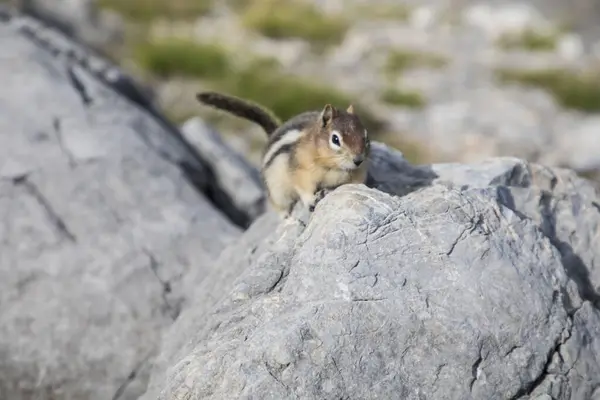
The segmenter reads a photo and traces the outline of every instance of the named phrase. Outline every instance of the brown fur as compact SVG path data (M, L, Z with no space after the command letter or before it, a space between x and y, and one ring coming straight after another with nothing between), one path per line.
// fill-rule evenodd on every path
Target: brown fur
M263 155L263 167L261 171L266 186L270 204L283 218L288 217L295 202L300 199L311 210L327 191L346 183L364 183L366 179L370 147L364 126L351 105L345 110L338 109L328 104L320 112L314 111L305 112L290 119L283 124L267 110L258 104L226 94L208 91L197 94L197 99L202 103L254 122L262 126L270 139ZM331 144L332 134L335 130L339 136L340 147ZM357 167L354 162L360 159L365 160Z
M322 116L325 120L324 124L314 124L312 133L317 141L315 152L319 161L328 167L333 168L340 168L340 161L352 162L353 158L358 155L362 154L367 158L369 150L369 141L365 134L365 129L359 117L354 114L353 107L349 106L347 111L342 111L328 105L323 109ZM336 151L331 148L329 144L331 137L332 131L336 131L341 135L342 145L340 151ZM331 117L328 119L328 107L331 107Z
M299 140L296 146L293 159L292 178L294 189L302 202L307 205L314 205L317 194L320 190L335 188L346 183L364 183L368 169L369 141L365 133L365 129L360 120L354 113L352 105L344 112L327 105L313 126L308 129L308 134ZM336 151L330 147L331 133L336 130L341 136L341 148ZM356 156L362 154L366 160L358 167L353 167L353 161Z

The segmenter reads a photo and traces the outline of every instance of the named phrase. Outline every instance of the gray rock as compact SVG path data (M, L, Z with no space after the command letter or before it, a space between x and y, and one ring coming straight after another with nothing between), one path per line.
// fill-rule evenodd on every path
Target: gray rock
M567 165L571 168L577 171L596 171L600 170L600 145L597 139L597 133L600 129L600 116L594 114L593 116L579 117L578 121L579 123L567 132L557 137L556 149L553 162L557 165Z
M581 297L600 307L600 249L595 245L600 239L600 200L599 191L586 180L576 175L573 171L564 169L551 169L533 163L526 171L532 187L515 187L508 191L504 190L500 192L504 202L508 206L536 222L540 228L560 252L562 262L569 276L578 284Z
M97 48L103 48L110 45L114 45L123 39L123 22L117 14L98 9L96 0L13 0L12 2L20 11L39 19L77 40Z
M185 310L167 333L145 399L301 398L306 399L374 398L399 399L486 399L513 398L590 399L600 384L600 311L575 275L572 257L580 257L582 267L590 272L595 259L593 246L581 244L599 236L597 194L588 183L565 171L548 169L516 159L495 159L472 165L407 166L400 154L375 143L369 185L344 185L322 199L308 223L278 224L271 212L259 217L239 241L221 253L213 286L197 293L192 305ZM577 206L567 213L568 202L546 211L537 196L543 192L554 202L577 198ZM577 228L580 237L560 228L553 232L546 227L550 223ZM572 250L570 259L556 240L565 240Z
M222 248L241 233L198 189L207 178L197 156L160 120L98 79L92 72L58 52L51 51L54 38L41 43L22 29L36 25L28 18L0 13L0 76L4 77L0 100L0 314L0 399L134 399L145 391L150 364L163 330L176 318L194 285L187 280L193 276L199 284L211 271ZM42 27L37 27L38 38L49 32Z
M483 32L493 37L497 37L504 33L509 32L521 31L532 26L544 26L546 21L544 21L540 12L534 7L526 2L509 4L504 4L500 7L484 2L478 2L464 10L464 18L465 22L478 28Z
M467 162L474 162L496 156L508 154L526 159L534 159L545 152L552 140L552 133L542 115L549 113L551 107L540 106L544 96L538 102L535 95L515 88L480 87L472 90L461 89L461 96L456 95L454 99L433 104L414 120L410 127L419 134L426 137L435 144L441 154L445 154L449 158ZM526 99L532 99L534 104L528 104Z
M87 48L78 44L56 30L47 27L39 21L22 15L13 15L0 7L0 19L10 19L10 28L25 36L42 50L50 53L54 58L66 63L69 78L75 89L87 89L83 85L87 79L95 79L128 99L153 117L155 121L162 128L157 140L151 130L141 137L151 145L164 157L180 166L191 181L236 224L244 226L239 217L248 211L235 208L235 203L229 199L229 193L220 186L210 173L212 168L184 138L178 128L172 124L154 104L149 91L138 82L104 59L96 55ZM87 94L84 90L81 94L83 102L88 102ZM168 147L163 145L163 141L169 141ZM169 133L165 136L163 131Z
M48 28L46 24L37 19L28 17L0 5L0 19L10 19L12 28L22 33L40 47L49 52L57 58L65 59L72 63L77 65L89 72L108 86L133 102L153 113L155 117L166 122L153 108L151 97L151 91L129 76L120 71L120 69L105 59L100 57L88 48L64 35L60 30Z
M264 213L266 205L265 190L258 171L241 155L231 149L222 139L219 133L199 118L195 117L185 122L181 128L182 133L186 140L195 148L210 170L212 180L222 189L223 196L215 201L222 206L228 203L232 203L229 208L241 211L236 216L235 220L241 226L246 227L257 217Z
M600 250L593 245L600 237L600 203L598 187L569 169L547 167L512 157L498 157L471 164L451 163L416 166L411 165L403 159L400 152L390 150L376 143L373 147L374 153L374 167L371 174L377 184L373 185L381 190L398 194L434 183L457 189L497 187L499 199L506 206L525 217L534 221L560 252L567 271L580 288L582 297L600 306L600 272L597 267L600 263Z

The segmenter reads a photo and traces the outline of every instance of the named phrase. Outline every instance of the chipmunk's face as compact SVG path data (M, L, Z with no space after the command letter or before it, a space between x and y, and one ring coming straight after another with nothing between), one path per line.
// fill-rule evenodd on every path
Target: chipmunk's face
M332 161L330 166L348 170L353 170L360 167L366 160L368 156L370 144L367 131L362 124L358 116L354 114L352 105L345 111L338 110L330 105L326 105L320 116L320 127L321 131L319 137L321 144L318 148L327 149L323 157L327 157Z

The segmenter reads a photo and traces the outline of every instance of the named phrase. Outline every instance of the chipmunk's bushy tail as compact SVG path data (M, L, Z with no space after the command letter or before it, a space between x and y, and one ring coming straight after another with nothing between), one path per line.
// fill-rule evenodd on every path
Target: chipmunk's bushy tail
M280 125L280 121L263 107L248 100L244 100L237 97L221 93L208 91L199 93L195 96L199 102L217 109L224 110L238 117L246 119L254 122L262 127L269 137Z

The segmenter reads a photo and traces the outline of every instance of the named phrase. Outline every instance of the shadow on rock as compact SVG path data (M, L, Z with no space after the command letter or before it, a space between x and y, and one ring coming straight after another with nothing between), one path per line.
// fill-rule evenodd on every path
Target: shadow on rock
M552 194L546 191L542 190L539 196L538 209L541 219L539 226L544 235L549 239L551 243L559 252L561 256L561 262L567 274L576 284L578 288L579 294L583 300L589 301L596 307L600 307L600 295L594 287L590 278L590 269L567 241L561 240L557 232L557 227L556 208L552 201ZM531 218L518 209L510 189L504 186L499 186L497 189L498 199L500 202L524 219Z
M388 194L399 196L403 196L421 188L431 185L438 175L429 165L422 165L418 166L412 165L403 157L402 153L378 142L372 142L372 151L370 159L371 164L367 177L366 186L379 190Z

